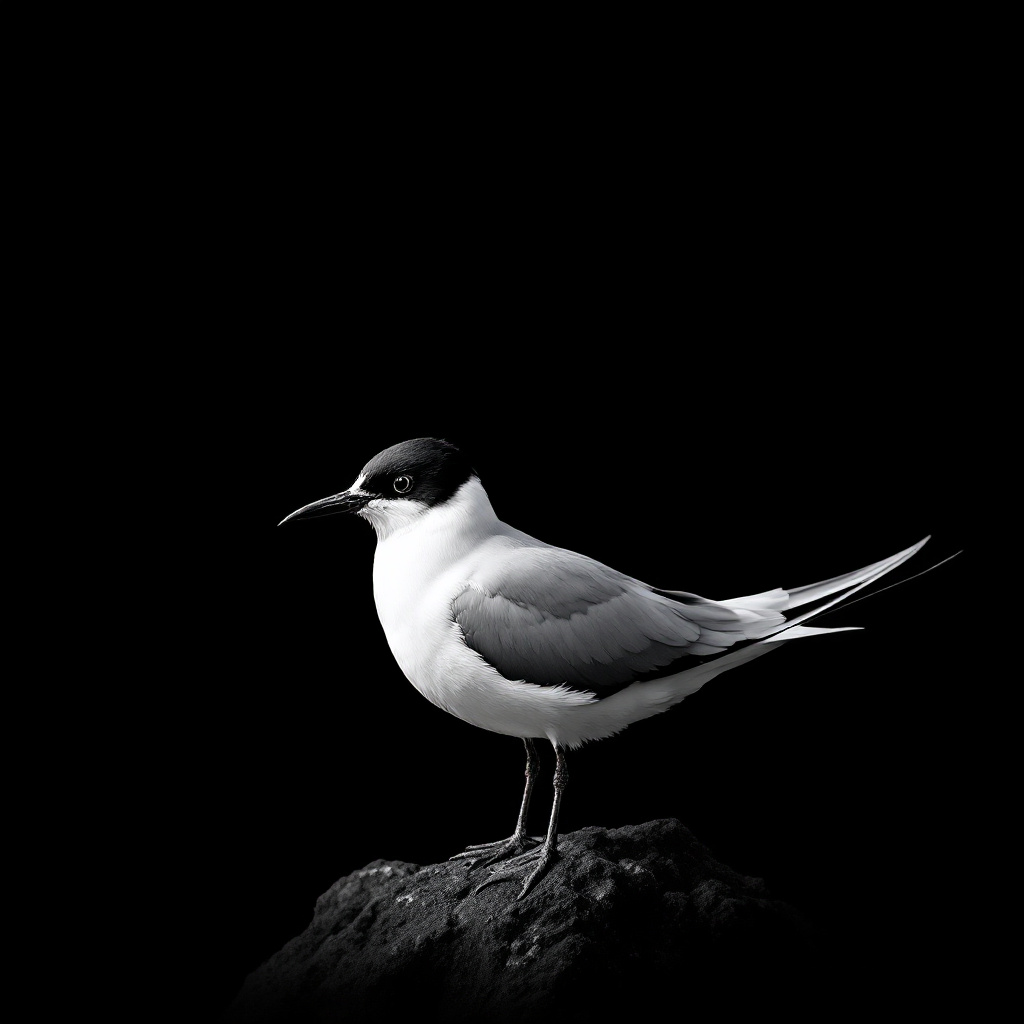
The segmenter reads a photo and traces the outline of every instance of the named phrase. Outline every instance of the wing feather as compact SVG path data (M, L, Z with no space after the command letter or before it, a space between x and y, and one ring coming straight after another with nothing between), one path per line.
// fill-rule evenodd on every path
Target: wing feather
M513 548L474 574L452 600L452 612L468 645L506 677L546 686L565 685L605 696L638 680L681 670L680 662L720 654L738 642L749 639L765 624L755 615L692 595L660 591L575 552L547 546Z

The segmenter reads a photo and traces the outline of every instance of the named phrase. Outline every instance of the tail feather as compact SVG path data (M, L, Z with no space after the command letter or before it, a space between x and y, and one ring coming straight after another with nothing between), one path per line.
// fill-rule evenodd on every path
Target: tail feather
M762 609L774 611L782 610L786 621L771 623L758 638L765 641L771 640L792 639L810 634L807 632L789 632L797 625L821 614L830 608L845 601L855 593L874 582L900 565L919 551L930 538L927 536L914 545L892 556L857 570L820 582L788 590L775 590L720 602L737 610ZM819 602L812 608L794 617L787 614L792 610L812 603Z
M859 584L863 586L900 565L919 551L931 537L927 536L920 541L901 552L851 573L844 574L825 581L796 588L789 591L788 609L796 608L818 599Z
M844 631L853 631L863 629L857 626L831 627L827 628L799 625L793 625L760 641L761 644L766 644L804 637Z

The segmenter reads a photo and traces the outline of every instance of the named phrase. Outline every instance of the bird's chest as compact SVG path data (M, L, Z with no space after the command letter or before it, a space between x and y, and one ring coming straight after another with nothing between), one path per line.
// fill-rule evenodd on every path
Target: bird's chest
M378 615L394 657L407 678L422 692L426 692L435 676L444 671L445 656L453 642L450 608L451 599L458 588L458 574L451 565L446 565L432 550L410 537L394 537L378 544L374 561L373 576L374 594Z

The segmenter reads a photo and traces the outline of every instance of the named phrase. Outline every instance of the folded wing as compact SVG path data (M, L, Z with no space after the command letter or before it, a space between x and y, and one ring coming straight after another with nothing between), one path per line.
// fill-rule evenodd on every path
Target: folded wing
M660 677L720 655L737 644L767 635L786 621L780 609L787 595L779 590L779 600L755 602L751 608L731 606L685 593L659 591L582 555L558 547L518 547L471 579L452 601L452 612L467 644L507 678L545 686L563 685L604 697L636 681Z

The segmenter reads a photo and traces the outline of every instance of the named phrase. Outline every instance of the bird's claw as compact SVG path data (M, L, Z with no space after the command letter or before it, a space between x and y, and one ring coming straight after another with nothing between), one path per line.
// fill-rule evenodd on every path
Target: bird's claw
M508 839L498 842L468 846L465 851L449 858L450 861L461 860L470 860L470 871L479 864L486 866L500 861L519 856L531 851L541 844L541 840L536 838L523 835L518 836L514 835Z
M508 881L520 881L517 870L523 863L538 859L538 865L526 876L519 894L515 897L516 901L523 899L543 876L558 857L557 849L546 844L537 849L532 849L511 859L500 869L493 871L490 877L475 888L472 895L477 895L481 890L494 883Z

